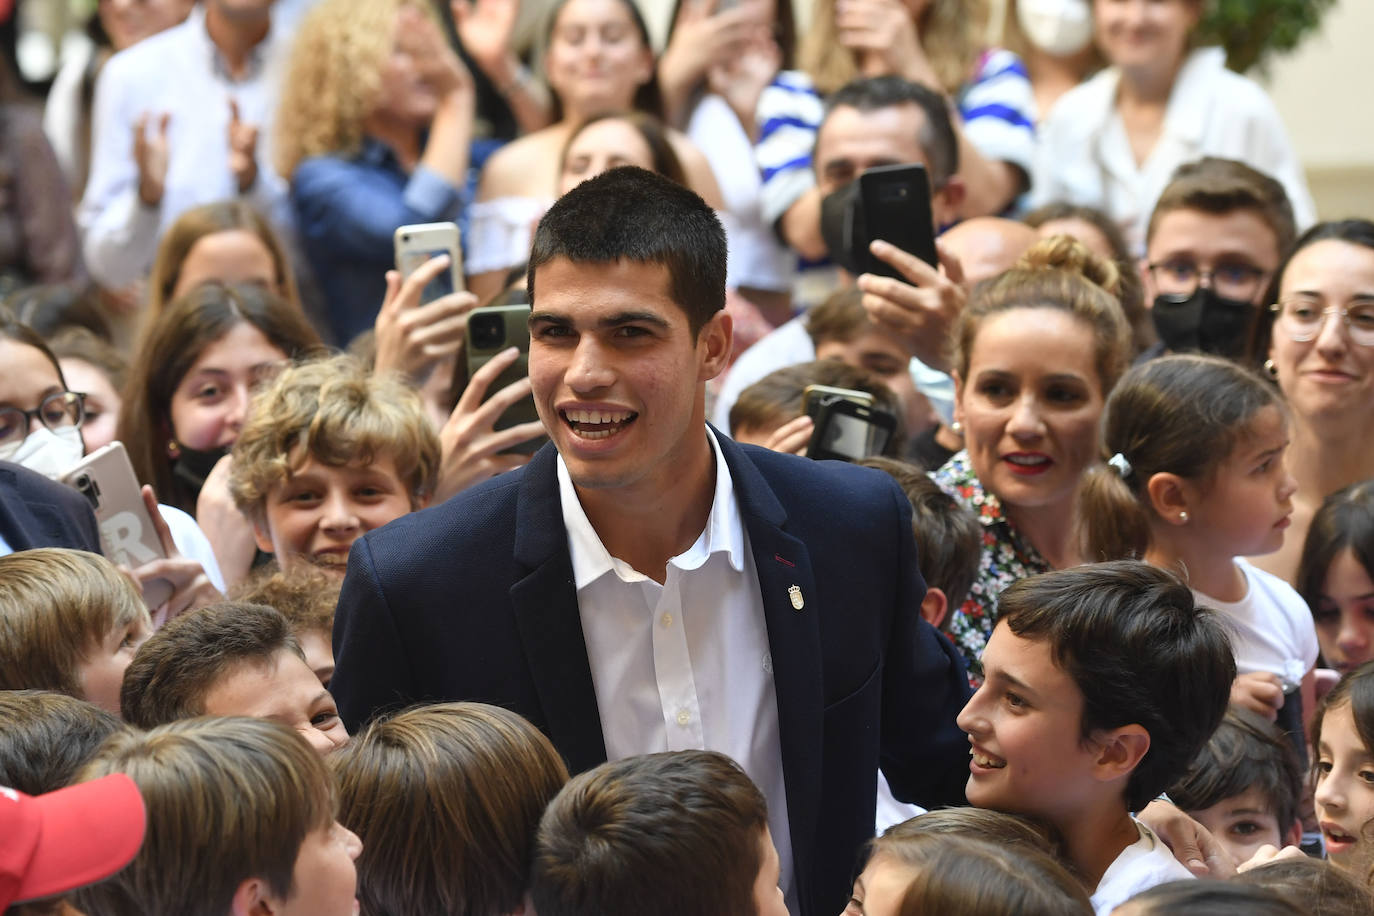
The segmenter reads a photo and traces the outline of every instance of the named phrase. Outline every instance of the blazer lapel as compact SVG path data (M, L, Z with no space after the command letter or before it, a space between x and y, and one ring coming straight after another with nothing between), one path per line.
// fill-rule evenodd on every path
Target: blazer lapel
M779 719L780 740L793 853L798 886L804 889L814 864L811 859L818 827L815 800L821 797L822 724L824 700L820 675L823 668L815 582L806 544L784 530L787 514L771 488L744 452L722 433L716 436L729 466L756 567L769 639Z
M515 560L530 572L511 587L510 595L531 678L544 711L549 735L574 774L605 762L606 754L595 693L581 625L570 555L562 516L556 472L556 450L548 444L533 457L521 482L516 515Z

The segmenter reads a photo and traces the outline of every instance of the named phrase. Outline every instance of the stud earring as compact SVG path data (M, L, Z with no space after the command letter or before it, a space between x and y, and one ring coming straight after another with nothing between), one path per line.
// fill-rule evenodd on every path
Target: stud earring
M1266 359L1263 364L1263 368L1267 375L1272 379L1278 379L1278 371L1276 366L1272 359Z
M179 443L174 439L168 441L166 449L167 456L174 461L179 458L181 453L181 449Z
M1189 514L1185 511L1181 511L1178 516L1180 523L1187 523L1189 519Z
M963 425L957 420L951 423L949 429L956 435L962 436L963 432Z

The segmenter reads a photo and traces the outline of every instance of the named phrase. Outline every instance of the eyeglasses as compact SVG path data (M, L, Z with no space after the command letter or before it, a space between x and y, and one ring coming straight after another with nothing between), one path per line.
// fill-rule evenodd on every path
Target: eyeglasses
M1176 258L1147 265L1157 291L1163 295L1191 296L1204 281L1220 297L1251 302L1260 292L1267 275L1266 271L1253 265L1245 263L1220 263L1210 270L1201 270L1194 261L1184 258Z
M1334 314L1339 316L1354 344L1366 347L1374 347L1374 302L1355 302L1345 307L1333 306L1322 307L1313 301L1302 299L1293 299L1272 304L1268 310L1276 315L1275 326L1294 342L1307 342L1317 337L1321 332L1328 316Z
M47 395L34 410L23 410L13 407L0 407L0 444L7 444L24 440L28 436L35 418L39 419L47 429L54 431L66 428L79 428L85 420L85 394L64 391Z

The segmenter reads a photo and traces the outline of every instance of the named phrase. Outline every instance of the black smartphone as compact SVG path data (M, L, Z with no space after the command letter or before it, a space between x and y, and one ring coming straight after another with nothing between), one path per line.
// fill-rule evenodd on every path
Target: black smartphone
M894 278L906 282L907 278L890 265L868 252L868 242L880 239L916 256L932 266L938 266L931 203L931 185L926 168L919 164L876 166L865 171L858 177L863 223L862 265L865 272Z
M895 430L897 420L890 412L844 399L836 399L822 405L817 416L814 430L806 453L809 458L854 461L881 454Z
M505 369L488 387L486 398L528 375L529 330L528 321L531 310L528 304L508 304L474 309L468 317L465 351L468 380L492 358L511 346L519 347L520 354L515 363ZM531 394L504 411L493 426L496 431L523 423L540 420ZM529 454L538 450L547 439L542 436L515 446L507 450Z

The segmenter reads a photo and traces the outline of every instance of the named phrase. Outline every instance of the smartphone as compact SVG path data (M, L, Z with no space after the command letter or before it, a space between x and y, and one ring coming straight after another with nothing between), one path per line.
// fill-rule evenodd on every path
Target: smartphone
M862 255L864 272L890 277L907 282L907 278L890 265L868 252L868 242L880 239L916 256L932 266L938 266L931 205L931 186L925 166L918 164L873 167L861 173L858 179L862 208L863 234Z
M473 310L468 317L465 351L468 380L493 357L511 346L519 347L520 354L515 363L505 369L488 387L487 397L528 375L529 330L528 322L531 311L529 304L508 304L481 307ZM493 429L502 430L522 423L539 420L532 394L508 408L496 421ZM521 443L507 450L529 454L535 451L547 440L545 436Z
M882 453L895 430L896 420L894 415L882 409L863 405L847 399L835 399L821 407L806 455L814 459L833 459L856 461Z
M446 253L450 259L450 268L426 284L421 296L422 304L463 289L461 250L458 226L452 222L404 225L395 230L394 237L395 265L403 277L408 277L418 268L432 258Z
M802 397L802 412L814 420L818 419L821 407L835 400L845 400L871 407L874 403L874 396L868 392L825 385L813 384L804 387Z
M113 442L84 457L76 466L61 476L61 480L81 493L93 506L99 527L103 552L111 562L133 568L166 556L151 518L142 498L139 484L124 446L119 442ZM165 579L153 579L144 585L144 600L151 610L157 608L170 598L173 591L172 583Z

